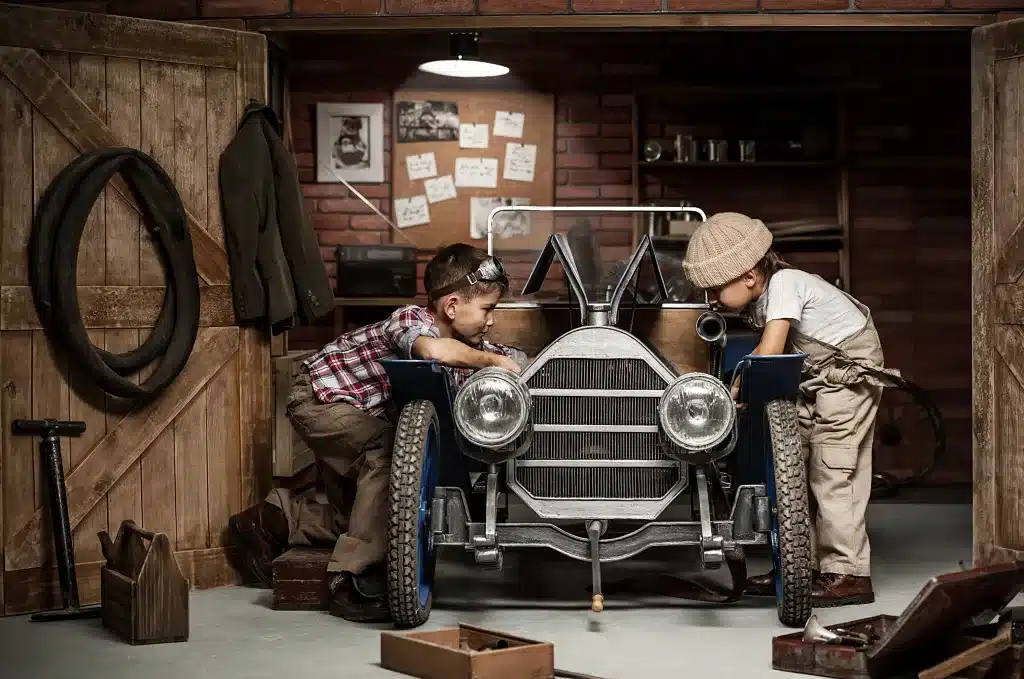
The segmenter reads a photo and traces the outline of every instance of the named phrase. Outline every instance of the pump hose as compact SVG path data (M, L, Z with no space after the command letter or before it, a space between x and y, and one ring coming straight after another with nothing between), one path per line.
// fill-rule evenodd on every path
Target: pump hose
M147 400L165 390L183 369L194 347L200 320L199 283L184 205L170 178L153 158L136 149L111 147L83 154L63 169L46 190L39 203L29 245L29 277L37 313L49 340L66 350L72 363L107 393L124 398ZM143 220L156 245L157 253L169 275L162 309L149 337L135 350L125 354L112 354L91 344L79 307L77 288L77 264L79 248L89 214L109 179L119 170L142 209ZM162 356L159 366L141 385L125 378Z

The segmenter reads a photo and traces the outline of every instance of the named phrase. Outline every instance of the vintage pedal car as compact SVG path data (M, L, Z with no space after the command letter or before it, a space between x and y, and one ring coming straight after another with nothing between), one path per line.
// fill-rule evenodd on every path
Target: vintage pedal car
M520 375L496 367L478 371L454 394L446 371L430 361L398 360L384 362L400 412L392 462L387 569L390 607L397 627L423 625L431 612L436 554L442 547L469 550L481 566L500 569L505 549L543 546L592 565L594 610L602 610L600 564L632 557L653 546L693 546L707 570L742 558L745 545L771 545L775 567L778 617L787 626L803 626L809 617L811 584L808 493L805 468L800 451L794 402L804 355L748 356L739 361L741 416L721 375L727 321L703 301L671 301L650 237L645 236L624 266L616 267L613 281L563 234L550 236L522 293L525 299L537 292L556 259L561 265L572 301L541 302L521 299L501 304L496 312L496 339L525 348L532 359ZM729 488L726 462L738 444L763 456L766 481ZM536 521L509 523L505 504L511 493L536 515ZM660 520L668 508L676 504L693 509L688 521ZM638 282L644 268L656 283L655 300L646 300ZM500 210L585 211L592 208L520 207ZM473 464L483 472L478 483L469 483ZM640 213L652 208L622 208Z

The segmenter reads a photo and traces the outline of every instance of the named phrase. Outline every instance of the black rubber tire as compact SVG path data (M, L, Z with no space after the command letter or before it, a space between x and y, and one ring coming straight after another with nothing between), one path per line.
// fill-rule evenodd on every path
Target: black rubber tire
M156 397L178 377L192 353L200 323L200 287L185 208L169 176L152 157L134 148L111 148L87 152L69 163L49 185L38 203L29 245L29 278L38 315L49 338L68 352L70 359L100 388L114 396L144 401ZM122 176L141 206L144 224L151 235L162 264L169 277L162 309L151 333L138 349L119 356L93 346L82 319L77 293L76 273L79 247L90 212L110 179L118 172ZM150 376L140 384L126 377L157 360L161 359Z
M433 590L429 595L425 606L420 606L418 584L418 516L424 458L431 427L435 433L440 431L436 410L432 402L424 399L409 402L402 410L395 431L390 480L387 570L388 600L394 625L398 628L411 628L420 626L428 620L433 602Z
M777 598L779 620L786 626L803 628L811 614L811 593L812 585L809 490L806 464L802 452L795 404L785 398L766 403L765 410L772 450L776 499L776 514L778 526L779 558L783 590L782 596Z

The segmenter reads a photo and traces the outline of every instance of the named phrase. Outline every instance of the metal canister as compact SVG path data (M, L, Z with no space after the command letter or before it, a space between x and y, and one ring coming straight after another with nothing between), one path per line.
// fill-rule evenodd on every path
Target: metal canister
M689 135L677 134L675 140L676 162L696 162L698 153L698 141Z
M754 140L739 140L739 158L741 162L756 162L756 144Z
M705 153L709 162L724 162L727 160L728 148L728 144L727 140L719 139L709 139L705 141Z

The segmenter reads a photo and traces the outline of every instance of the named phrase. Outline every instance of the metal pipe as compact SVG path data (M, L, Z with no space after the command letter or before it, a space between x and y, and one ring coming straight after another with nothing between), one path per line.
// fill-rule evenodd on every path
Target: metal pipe
M699 337L711 345L710 368L710 373L719 379L723 378L724 353L727 340L726 333L726 321L722 315L713 311L706 311L696 320L696 331Z
M490 256L494 256L493 220L495 215L501 212L585 212L632 213L692 213L698 215L702 221L707 221L707 215L702 209L694 207L670 206L536 206L524 205L522 206L499 206L490 212L487 222L487 251Z

